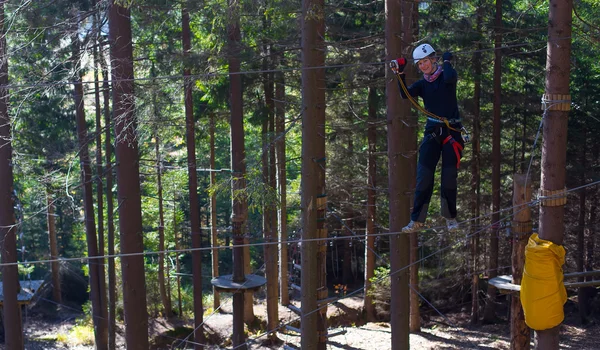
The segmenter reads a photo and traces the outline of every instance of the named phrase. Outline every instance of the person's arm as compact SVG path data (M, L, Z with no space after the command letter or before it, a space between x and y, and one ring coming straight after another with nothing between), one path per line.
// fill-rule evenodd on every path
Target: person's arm
M453 67L451 63L453 56L450 52L445 52L442 56L443 63L442 64L444 82L447 84L456 84L458 78L456 70Z

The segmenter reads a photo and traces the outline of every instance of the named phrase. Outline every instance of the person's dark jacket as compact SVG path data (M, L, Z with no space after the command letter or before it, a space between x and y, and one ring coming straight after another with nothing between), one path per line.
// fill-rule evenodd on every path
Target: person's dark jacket
M449 62L444 62L442 66L443 71L434 82L429 82L423 78L414 83L407 88L411 96L422 98L426 110L435 114L438 116L447 118L453 126L461 127L460 118L456 94L457 82L457 72ZM428 117L426 129L441 125L443 122L433 118ZM402 98L406 99L408 98L399 84L400 91ZM405 75L401 74L400 77L406 86Z

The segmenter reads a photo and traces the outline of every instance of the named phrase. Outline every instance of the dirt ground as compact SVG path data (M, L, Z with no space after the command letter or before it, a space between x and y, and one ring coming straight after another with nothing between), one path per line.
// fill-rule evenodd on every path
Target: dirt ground
M468 315L462 313L446 314L446 318L438 317L427 317L420 332L411 334L410 341L411 349L510 349L509 324L505 322L489 325L468 326ZM328 313L331 323L338 326L328 332L346 331L341 334L331 338L328 349L370 349L383 350L390 349L391 331L387 322L369 323L357 326L358 314L362 300L358 298L349 298L334 306L329 306ZM91 350L94 346L76 345L67 345L53 339L59 333L68 333L69 329L74 326L77 314L59 314L59 319L53 319L47 315L28 315L25 319L26 349L36 350L40 349L57 350L61 349ZM150 334L154 344L153 349L192 348L194 343L190 339L182 341L191 331L191 323L161 319L155 319L150 322ZM561 349L570 349L585 350L600 349L600 324L594 324L584 327L576 325L576 317L568 317L561 330ZM229 340L232 319L230 303L225 300L221 312L205 316L205 329L212 341L219 342L222 346L207 346L206 349L222 349L231 348ZM266 339L258 324L256 330L249 329L250 349L262 350L283 348L283 344L299 346L300 340L299 334L282 330L278 335L280 342L276 345L266 345ZM279 312L282 324L290 323L298 328L297 316L287 308L280 307ZM255 307L255 315L262 319L266 318L266 307L259 302ZM121 334L118 338L119 349L125 349ZM180 329L173 333L172 329Z

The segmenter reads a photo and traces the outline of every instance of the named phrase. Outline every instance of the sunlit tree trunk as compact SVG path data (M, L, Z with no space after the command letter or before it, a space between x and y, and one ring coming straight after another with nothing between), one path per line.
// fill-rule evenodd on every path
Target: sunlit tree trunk
M375 227L376 205L376 178L377 172L376 157L377 133L376 129L377 115L377 91L375 87L369 87L368 100L368 108L369 122L367 131L368 149L367 182L367 204L366 227L365 264L365 288L363 305L366 315L366 320L369 322L375 321L376 317L375 312L375 307L373 303L373 299L368 293L371 284L370 281L374 276L375 265L376 261L375 256L375 237L373 236L376 232Z
M121 257L121 267L125 324L125 343L128 350L145 350L149 349L148 334L148 320L144 266L144 257L138 254L143 253L143 233L141 211L141 199L139 169L139 149L136 131L137 119L134 112L133 55L130 10L119 5L120 1L112 0L109 12L109 34L111 49L113 100L113 117L116 139L116 156L119 161L117 169L118 189L118 199L121 254L136 254Z
M0 220L1 260L3 264L17 262L16 234L17 230L14 211L13 186L12 137L11 128L11 122L8 112L9 93L7 88L8 82L8 64L4 6L7 1L0 1ZM6 350L22 350L24 346L21 313L17 298L20 288L18 277L18 265L7 265L2 268L3 293L4 333Z
M96 233L93 197L92 177L88 144L91 140L88 136L85 114L83 95L84 93L81 78L82 74L80 62L79 40L76 31L72 38L73 61L76 67L76 71L74 89L74 99L76 111L77 131L83 193L83 200L84 218L87 241L90 293L90 297L92 304L92 311L96 346L100 349L107 349L108 339L107 316L104 282L101 278L100 269L103 268L102 259L94 258L98 256L98 243Z

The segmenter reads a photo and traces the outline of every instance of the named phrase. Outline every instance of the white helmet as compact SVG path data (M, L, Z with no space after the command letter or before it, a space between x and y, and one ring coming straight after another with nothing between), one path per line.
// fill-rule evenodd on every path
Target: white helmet
M435 53L435 51L431 45L429 44L421 44L414 49L413 54L413 58L415 65L420 60L429 56Z

